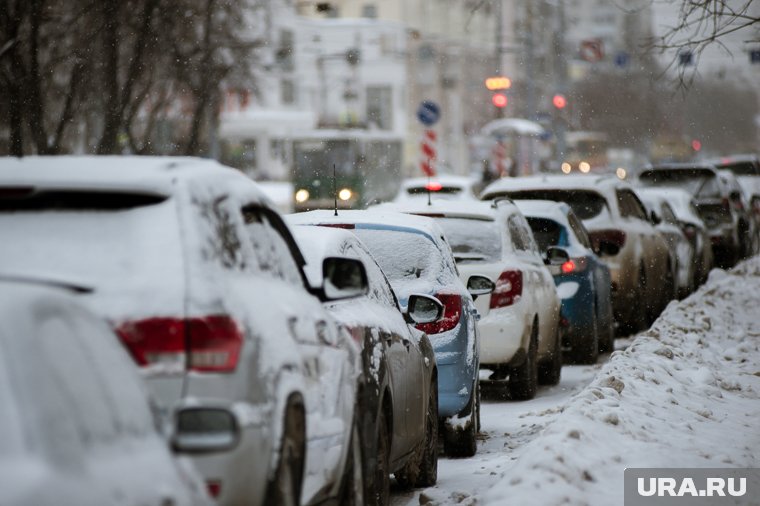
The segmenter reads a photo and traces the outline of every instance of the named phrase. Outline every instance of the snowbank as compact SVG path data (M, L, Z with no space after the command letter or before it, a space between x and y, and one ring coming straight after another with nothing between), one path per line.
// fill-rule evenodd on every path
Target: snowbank
M755 312L760 302L760 257L741 264L731 272L713 271L707 284L681 303L672 303L649 330L637 336L629 348L614 354L588 386L567 402L562 413L507 466L499 482L482 496L478 504L562 504L623 505L623 469L632 467L760 467L760 432L756 423L760 415L760 320Z

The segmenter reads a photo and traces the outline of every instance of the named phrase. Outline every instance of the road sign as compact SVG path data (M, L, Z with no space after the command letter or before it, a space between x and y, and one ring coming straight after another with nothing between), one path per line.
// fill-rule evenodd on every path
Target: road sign
M617 67L626 67L630 60L630 54L624 51L620 51L615 55L614 62Z
M422 154L422 159L420 163L420 167L425 176L432 177L436 175L434 164L437 156L436 147L435 145L437 138L436 132L431 129L426 129L425 131L420 145Z
M580 46L580 57L584 60L592 63L600 61L604 57L603 44L601 39L596 38L594 39L586 39L581 41Z
M417 111L417 117L422 124L429 127L435 124L440 118L440 107L434 102L427 100L421 103Z

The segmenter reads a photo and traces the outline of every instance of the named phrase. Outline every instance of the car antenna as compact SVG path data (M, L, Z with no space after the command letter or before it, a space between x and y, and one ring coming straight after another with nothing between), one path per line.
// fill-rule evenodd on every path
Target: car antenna
M333 182L334 204L334 216L338 216L337 194L336 173L336 166L337 165L333 164L333 174L332 178Z
M430 189L431 183L431 177L429 173L427 175L427 186L426 184L427 196L428 202L426 203L430 206L432 205L431 202L431 187Z

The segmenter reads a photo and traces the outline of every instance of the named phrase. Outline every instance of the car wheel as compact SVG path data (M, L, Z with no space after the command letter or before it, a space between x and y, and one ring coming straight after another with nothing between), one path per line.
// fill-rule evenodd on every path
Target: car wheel
M376 454L374 457L374 465L373 472L364 475L364 480L366 491L367 504L374 506L384 506L388 505L390 498L390 450L391 444L389 427L387 415L385 411L381 411L378 418L376 439ZM372 456L365 456L365 460L368 461Z
M438 446L438 396L437 381L434 379L430 386L428 406L425 424L426 433L425 438L416 455L410 458L400 472L396 473L397 482L403 487L427 487L435 485L437 481Z
M547 385L555 385L560 382L562 363L562 354L559 327L555 332L555 346L550 359L540 364L538 372L538 379L540 384Z
M509 386L512 398L518 400L529 400L536 396L538 377L537 351L538 345L538 323L534 322L528 349L526 355L525 361L519 366L512 369L510 375L509 382Z
M470 457L476 454L477 450L477 435L479 428L479 405L480 401L479 388L479 382L475 380L475 385L468 405L458 415L458 419L470 417L463 427L457 427L451 426L448 422L444 422L444 432L443 436L444 446L444 452L447 456L457 458Z
M344 470L342 482L340 504L351 506L364 506L364 491L362 447L358 422L355 420L353 425L346 463Z
M283 430L283 434L280 449L280 458L275 472L267 487L265 503L287 506L295 506L300 504L305 454L305 415L303 407L300 403L290 402L286 411Z

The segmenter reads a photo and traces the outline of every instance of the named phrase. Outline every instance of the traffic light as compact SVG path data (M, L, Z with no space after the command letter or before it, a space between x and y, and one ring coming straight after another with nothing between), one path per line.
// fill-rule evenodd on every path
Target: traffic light
M555 94L552 99L552 102L555 108L559 110L564 109L567 105L567 100L565 96L561 94Z
M511 88L511 81L509 78L501 76L493 76L495 77L490 77L485 80L485 84L487 89L491 91L502 90Z
M502 93L495 93L492 97L492 102L494 106L498 108L502 108L506 107L508 103L508 99L506 95Z

